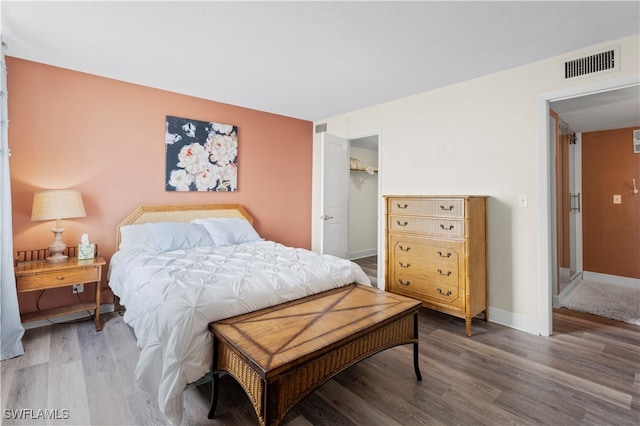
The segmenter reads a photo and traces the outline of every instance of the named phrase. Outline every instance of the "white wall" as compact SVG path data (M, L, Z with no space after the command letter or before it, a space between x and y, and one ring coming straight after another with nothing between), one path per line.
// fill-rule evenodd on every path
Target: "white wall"
M538 146L547 140L545 123L548 117L540 117L539 98L543 94L639 74L639 35L600 45L593 48L620 44L622 62L620 71L582 78L567 83L561 79L561 57L552 58L424 93L319 121L327 124L327 132L348 138L354 135L380 132L381 184L382 194L469 194L490 196L488 207L489 295L490 312L512 316L512 320L498 320L534 333L545 310L540 307L550 301L540 301L540 287L548 285L547 269L539 267L546 262L544 229L547 199L541 200L548 177L540 176L548 161L544 154L549 150ZM528 208L518 207L517 194L527 194ZM318 181L314 175L314 193L317 193ZM384 259L384 247L380 246L380 259ZM313 232L312 240L318 239L318 232Z
M351 171L350 176L349 201L349 219L348 258L353 259L369 256L377 254L378 202L378 173L371 175L367 172ZM350 147L350 156L359 159L363 164L377 168L378 156L377 150L354 147Z

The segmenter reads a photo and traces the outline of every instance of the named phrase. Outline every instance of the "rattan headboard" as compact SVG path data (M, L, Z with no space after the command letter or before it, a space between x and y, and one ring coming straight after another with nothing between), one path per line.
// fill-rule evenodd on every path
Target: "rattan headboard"
M158 222L189 222L194 219L200 219L216 217L219 218L242 218L246 219L253 224L253 218L249 214L241 205L227 204L198 204L196 205L168 205L140 206L118 225L116 229L116 251L120 245L120 227L133 224L140 224Z

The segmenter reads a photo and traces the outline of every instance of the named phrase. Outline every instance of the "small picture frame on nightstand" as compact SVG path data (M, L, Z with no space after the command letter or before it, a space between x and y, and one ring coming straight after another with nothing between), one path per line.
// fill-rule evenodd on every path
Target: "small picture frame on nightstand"
M93 259L95 256L95 244L91 243L86 243L88 244L80 244L79 243L77 252L78 260L82 260Z

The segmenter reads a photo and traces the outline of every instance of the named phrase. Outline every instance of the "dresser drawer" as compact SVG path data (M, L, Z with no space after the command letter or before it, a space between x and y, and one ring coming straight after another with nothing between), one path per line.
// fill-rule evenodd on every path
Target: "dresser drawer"
M464 218L464 199L424 199L402 198L389 198L389 204L388 213L392 214L426 216L460 218Z
M37 290L41 288L52 288L84 283L96 282L100 280L99 273L99 268L94 267L83 269L73 269L58 271L36 273L17 276L16 279L17 290L22 291Z
M415 237L403 235L389 235L390 249L390 256L393 262L390 266L394 268L407 269L413 267L419 267L435 269L457 270L463 261L464 255L464 242L433 240L426 238Z
M399 268L395 268L392 275L392 284L397 287L409 287L425 294L442 294L447 292L439 290L445 287L451 291L449 293L456 296L461 287L457 268L448 268L442 269L438 268L438 272L428 268L422 268L416 264L415 268L412 264L412 267L407 269Z
M389 231L417 233L433 236L460 239L464 238L464 220L445 219L390 215L388 226Z
M464 304L464 299L462 291L459 287L453 287L440 283L436 283L429 281L421 280L399 272L398 274L394 274L394 279L389 288L391 292L402 294L411 297L428 302L432 302L456 308L463 308Z

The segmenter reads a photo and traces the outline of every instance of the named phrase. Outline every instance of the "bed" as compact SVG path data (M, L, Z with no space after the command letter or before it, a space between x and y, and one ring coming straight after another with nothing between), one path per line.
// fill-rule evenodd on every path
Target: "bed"
M302 298L353 283L370 285L369 279L358 265L346 260L280 244L276 242L262 239L252 226L254 220L241 205L202 205L179 206L141 206L118 225L116 232L116 250L109 264L108 279L112 291L125 308L123 320L134 329L140 353L135 375L138 386L157 399L160 409L173 424L181 423L183 404L182 393L188 384L198 381L209 372L212 364L212 338L207 325L216 321Z

